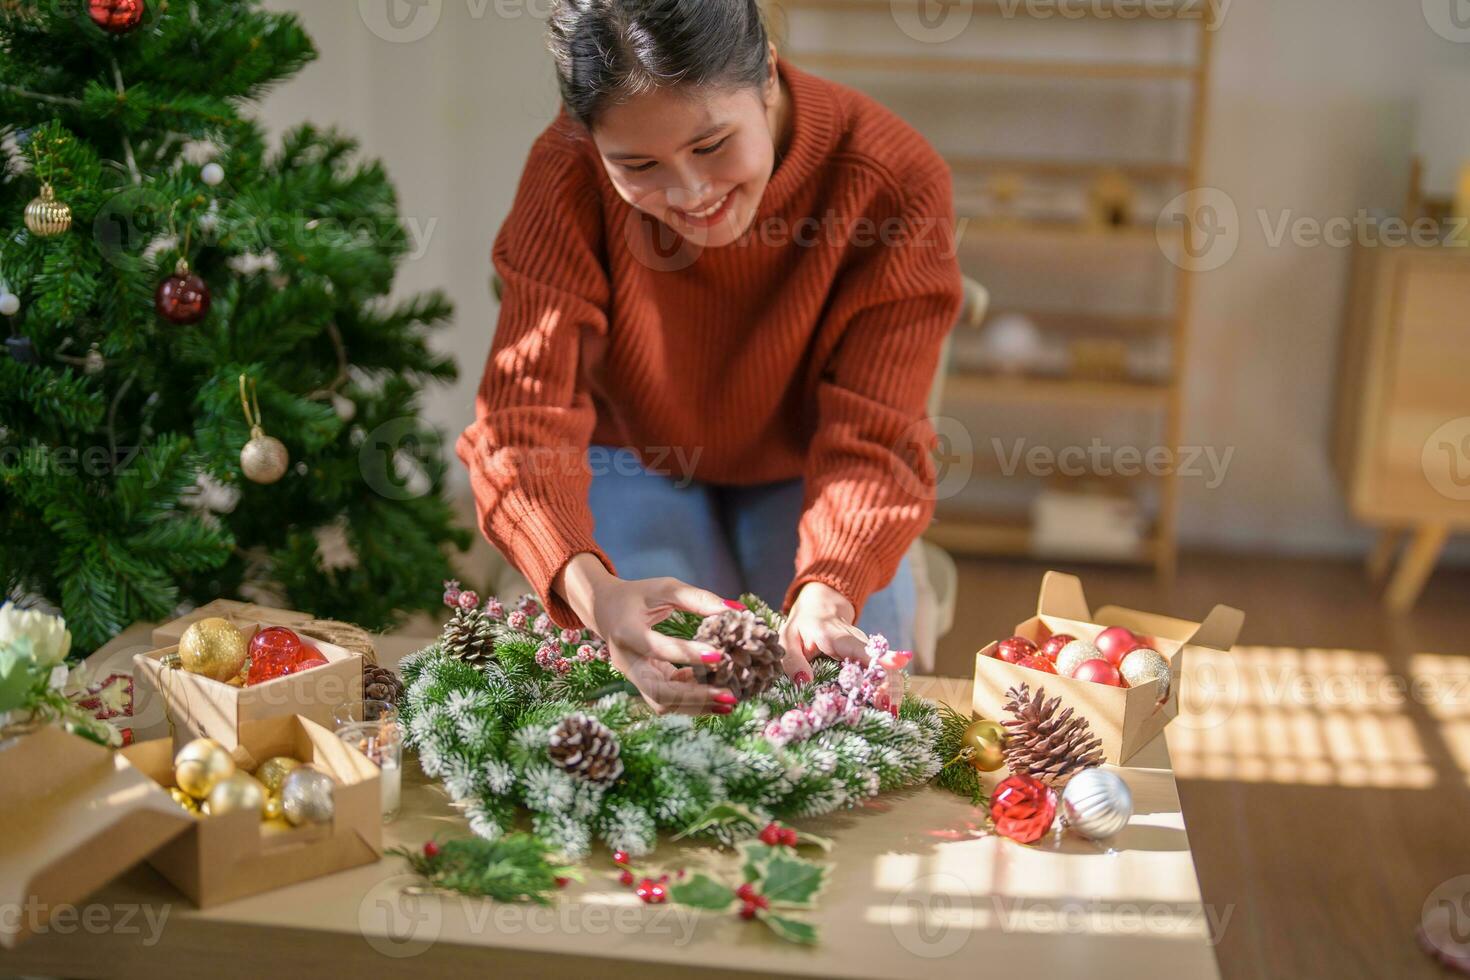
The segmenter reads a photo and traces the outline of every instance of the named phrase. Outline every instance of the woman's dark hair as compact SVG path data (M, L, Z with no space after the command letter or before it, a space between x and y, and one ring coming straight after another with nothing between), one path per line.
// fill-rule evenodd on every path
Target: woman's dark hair
M667 84L686 83L736 87L759 86L766 80L768 68L768 35L757 0L557 0L548 23L548 45L555 59L563 101L570 115L590 128L606 105Z

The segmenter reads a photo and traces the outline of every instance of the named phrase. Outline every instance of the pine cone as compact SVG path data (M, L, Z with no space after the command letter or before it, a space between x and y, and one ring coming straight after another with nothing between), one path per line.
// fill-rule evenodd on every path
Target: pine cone
M624 767L620 759L620 745L614 733L603 722L579 712L567 716L554 728L549 738L548 755L555 764L573 776L598 783L610 783L621 775Z
M445 626L441 635L441 643L444 650L451 655L472 664L481 664L489 661L495 656L489 622L476 608L458 610Z
M363 678L363 695L365 699L386 701L391 704L397 704L403 693L403 685L397 674L392 669L369 663L365 659L362 666Z
M1100 739L1093 734L1087 721L1069 707L1057 714L1062 698L1045 699L1045 689L1038 689L1034 697L1025 683L1008 690L1005 710L1011 717L1003 722L1007 732L1004 754L1007 766L1013 774L1024 773L1052 786L1061 786L1076 772L1100 765L1104 760Z
M705 618L694 636L694 642L724 653L724 659L704 671L705 683L727 688L741 700L761 694L771 686L780 674L784 652L777 633L750 611L729 609Z

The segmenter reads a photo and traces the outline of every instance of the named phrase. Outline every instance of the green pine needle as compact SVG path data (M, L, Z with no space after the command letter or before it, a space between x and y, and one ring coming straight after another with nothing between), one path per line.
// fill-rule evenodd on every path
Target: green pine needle
M422 850L394 849L389 852L407 859L413 870L435 887L503 902L527 901L544 905L550 903L552 894L561 886L559 880L580 880L580 872L557 859L552 848L536 835L512 832L492 842L479 837L455 838L438 844L438 852L431 857Z

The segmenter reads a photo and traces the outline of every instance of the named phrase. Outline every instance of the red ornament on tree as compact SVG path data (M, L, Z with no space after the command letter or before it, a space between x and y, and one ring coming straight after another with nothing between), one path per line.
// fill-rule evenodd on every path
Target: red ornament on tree
M1118 687L1125 686L1122 676L1118 669L1106 660L1098 659L1085 661L1073 672L1072 677L1076 679Z
M1128 629L1121 627L1111 627L1102 631L1093 643L1108 662L1117 667L1126 654L1141 644L1139 638Z
M1041 838L1052 824L1055 815L1056 793L1041 782L1029 775L1018 774L1009 777L998 784L992 795L990 811L997 833L1022 843L1031 843Z
M1041 644L1038 650L1038 655L1046 659L1054 664L1061 649L1077 638L1069 634L1061 633L1052 635Z
M1057 673L1053 662L1038 654L1027 657L1019 661L1019 665L1028 668L1056 675Z
M211 295L207 283L198 275L191 273L186 260L180 259L174 275L161 282L155 294L155 307L160 316L172 323L180 325L191 325L199 323L208 314L211 304Z
M146 13L146 5L144 0L89 0L88 7L89 17L97 26L111 34L118 35L130 32L140 25Z
M999 642L995 656L1004 662L1015 664L1020 663L1024 658L1034 655L1037 651L1036 645L1030 640L1020 636L1013 636Z

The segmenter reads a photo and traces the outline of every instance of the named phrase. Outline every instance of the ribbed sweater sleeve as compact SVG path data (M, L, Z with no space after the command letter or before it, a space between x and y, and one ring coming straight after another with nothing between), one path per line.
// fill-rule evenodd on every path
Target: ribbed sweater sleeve
M935 438L925 407L944 340L956 322L963 300L962 280L953 244L954 216L948 171L929 177L901 199L898 211L905 236L877 241L840 281L830 314L841 337L824 369L816 396L817 420L806 463L804 512L800 522L796 575L785 599L787 609L806 582L824 582L848 599L859 615L869 595L892 579L907 548L930 521L934 507L935 472L932 454Z
M588 498L590 479L586 456L596 414L579 369L583 333L607 334L609 294L597 186L579 157L554 145L555 134L546 134L533 147L510 212L495 241L492 258L503 284L499 319L477 398L476 420L460 437L456 451L469 470L481 528L489 540L527 577L554 621L566 628L582 626L566 602L552 592L552 583L571 557L584 551L594 554L612 570L612 563L596 544Z

